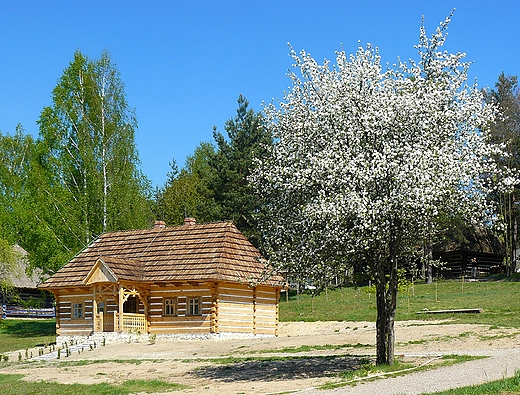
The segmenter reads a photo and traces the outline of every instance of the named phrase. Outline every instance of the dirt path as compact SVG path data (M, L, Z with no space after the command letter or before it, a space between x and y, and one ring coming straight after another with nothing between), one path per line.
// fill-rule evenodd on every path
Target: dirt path
M334 395L338 394L345 395L353 394L358 395L372 395L376 394L395 395L407 395L428 393L481 384L487 382L514 376L515 372L520 369L520 348L506 350L488 350L479 353L473 352L468 354L490 356L488 358L471 361L453 366L441 367L437 369L412 373L407 375L381 379L369 382L363 382L353 387L348 386L332 390L326 390L308 389L296 392L301 395Z
M351 387L344 387L334 392L325 392L312 389L327 383L339 381L338 373L358 367L363 358L373 357L375 340L375 323L352 322L281 323L278 338L260 338L213 340L158 340L153 346L146 341L98 346L95 350L76 353L59 361L42 361L19 365L0 366L0 373L20 373L26 375L25 379L87 384L104 382L117 383L130 379L150 379L155 378L187 385L191 388L173 393L202 395L269 394L299 391L303 394L353 393L415 394L431 390L433 383L439 384L444 381L449 385L466 385L476 380L502 378L520 368L520 331L513 329L499 329L481 325L447 325L440 322L396 322L396 355L403 354L407 360L424 361L427 357L447 353L477 353L493 356L484 360L474 361L448 368L411 374L401 377L376 381ZM230 356L255 359L227 365L217 364L210 359ZM260 362L258 356L276 356L285 358ZM78 367L75 361L90 361ZM294 350L303 346L310 346L305 350ZM10 360L16 360L17 353L13 353ZM458 378L470 380L458 382Z

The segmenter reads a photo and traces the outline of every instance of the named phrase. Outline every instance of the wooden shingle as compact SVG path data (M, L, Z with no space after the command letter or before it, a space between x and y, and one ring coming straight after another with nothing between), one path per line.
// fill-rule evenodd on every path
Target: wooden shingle
M148 283L182 282L189 281L226 281L240 283L258 283L282 287L283 279L276 275L267 275L265 266L262 262L260 253L240 232L233 223L192 224L172 227L161 227L143 230L112 232L103 234L54 275L42 284L39 288L52 289L85 285L84 281L96 262L101 259L120 280Z

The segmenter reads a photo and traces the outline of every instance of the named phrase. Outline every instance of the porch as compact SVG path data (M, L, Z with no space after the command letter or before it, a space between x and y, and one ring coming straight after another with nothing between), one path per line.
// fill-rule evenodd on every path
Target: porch
M143 334L148 333L149 327L149 322L147 318L148 306L147 296L148 292L147 290L134 284L93 284L93 333L107 332L126 333L139 333Z
M94 332L106 332L141 333L143 334L148 332L148 328L146 316L145 314L131 313L120 313L115 311L111 313L104 313L102 312L95 314L94 324Z

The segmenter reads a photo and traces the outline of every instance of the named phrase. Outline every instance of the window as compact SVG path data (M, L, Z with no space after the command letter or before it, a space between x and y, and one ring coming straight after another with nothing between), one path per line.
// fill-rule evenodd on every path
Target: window
M176 316L177 314L177 302L175 298L171 299L164 299L164 316Z
M188 298L188 315L201 315L200 302L200 298Z
M83 318L83 308L82 303L74 303L73 306L73 318L75 319L79 319Z
M127 300L124 302L123 307L123 312L126 313L138 313L138 305L139 307L138 298L135 296L129 296Z

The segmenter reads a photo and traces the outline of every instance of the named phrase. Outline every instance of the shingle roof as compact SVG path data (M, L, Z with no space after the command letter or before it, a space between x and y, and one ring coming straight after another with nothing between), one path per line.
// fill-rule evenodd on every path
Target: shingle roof
M40 288L49 289L84 285L84 281L92 268L99 259L113 272L118 279L143 282L208 281L255 282L278 286L283 285L283 279L275 274L265 279L266 272L259 252L240 232L233 223L222 223L198 224L106 233L102 235L55 274L41 285Z

